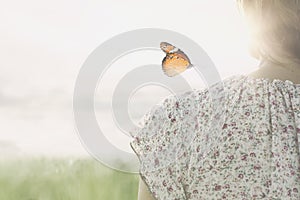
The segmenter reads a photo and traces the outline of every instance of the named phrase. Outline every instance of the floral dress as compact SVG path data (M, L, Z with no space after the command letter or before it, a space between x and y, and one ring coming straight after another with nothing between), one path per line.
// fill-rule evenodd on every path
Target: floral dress
M212 133L211 137L221 138L220 142L205 156L201 156L199 150L202 146L207 146L203 137L209 128L211 117L214 111L210 99L208 88L199 89L185 92L179 95L170 95L148 112L141 121L142 125L140 129L130 132L135 138L130 144L140 161L140 174L155 199L162 200L181 200L236 199L240 200L259 199L280 199L285 200L300 199L300 155L299 151L300 129L300 84L295 84L288 80L270 80L266 78L252 78L243 74L229 77L223 80L223 86L227 94L226 102L225 119L219 133ZM187 145L179 146L180 152L175 153L176 159L173 155L174 151L166 151L168 144L180 144L179 139L185 139ZM185 137L187 133L196 133Z

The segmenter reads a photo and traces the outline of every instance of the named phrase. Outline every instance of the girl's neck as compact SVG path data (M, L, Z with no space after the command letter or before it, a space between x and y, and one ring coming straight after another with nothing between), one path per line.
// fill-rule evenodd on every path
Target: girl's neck
M258 70L251 72L253 73L248 74L248 76L255 78L267 78L271 80L277 79L282 80L289 80L296 84L300 84L300 64L292 66L293 65L287 66L280 65L267 61L263 60L260 64Z

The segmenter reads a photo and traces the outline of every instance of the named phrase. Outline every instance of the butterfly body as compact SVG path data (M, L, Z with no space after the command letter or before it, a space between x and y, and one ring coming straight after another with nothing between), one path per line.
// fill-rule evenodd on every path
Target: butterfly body
M162 69L165 74L170 77L176 76L177 75L183 72L187 69L192 67L193 66L190 61L190 60L186 54L178 48L166 42L162 42L160 45L160 47L166 54L166 55L162 62Z

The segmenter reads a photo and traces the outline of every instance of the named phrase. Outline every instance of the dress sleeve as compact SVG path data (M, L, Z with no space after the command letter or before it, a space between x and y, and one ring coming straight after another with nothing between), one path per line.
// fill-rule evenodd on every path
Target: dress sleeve
M180 96L170 95L146 113L140 122L141 128L130 133L135 139L129 144L139 158L140 164L140 175L154 197L159 200L181 200L186 199L183 181L186 171L185 167L188 160L188 147L190 142L192 142L193 136L183 130L193 130L193 127L197 127L197 120L192 120L186 117L191 116L191 112L196 110L194 105L191 104L196 101L189 100L192 92L188 92ZM184 123L183 117L186 121L190 121L189 124ZM190 128L184 128L183 124L187 125Z

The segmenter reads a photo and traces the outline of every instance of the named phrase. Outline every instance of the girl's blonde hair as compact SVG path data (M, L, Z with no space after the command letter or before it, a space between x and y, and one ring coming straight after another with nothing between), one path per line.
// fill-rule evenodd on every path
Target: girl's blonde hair
M243 12L250 25L250 29L252 33L253 41L250 49L253 56L260 60L265 59L278 64L300 64L300 0L237 0L239 7Z

